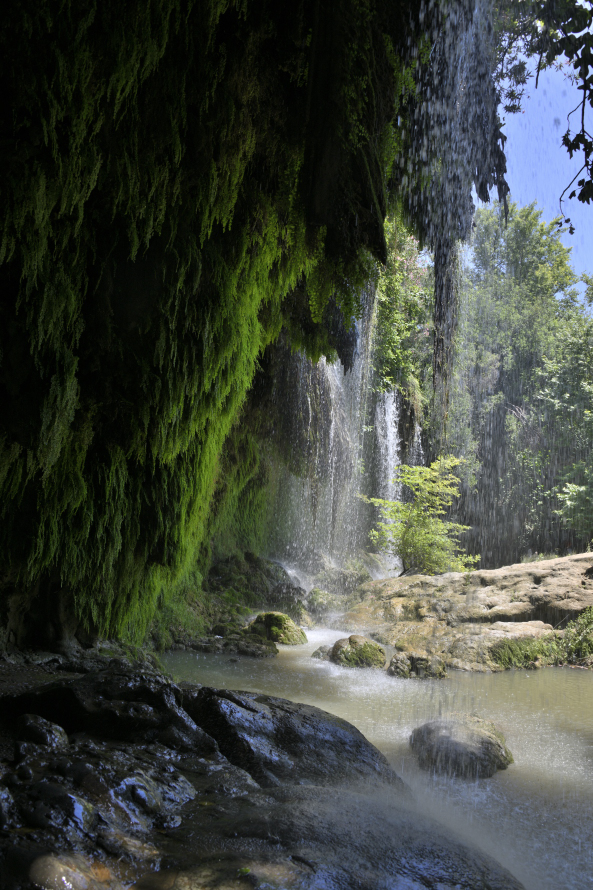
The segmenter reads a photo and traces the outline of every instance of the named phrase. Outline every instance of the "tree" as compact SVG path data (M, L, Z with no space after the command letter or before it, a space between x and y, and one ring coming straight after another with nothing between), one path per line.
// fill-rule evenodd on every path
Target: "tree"
M434 574L449 571L467 571L479 560L479 556L470 556L460 553L459 537L468 527L443 519L459 491L459 480L453 471L461 462L458 458L447 456L434 461L429 467L419 466L401 466L397 468L396 480L404 487L401 502L374 498L365 499L380 509L383 519L371 534L371 540L382 550L401 559L403 573L417 573Z
M586 546L585 524L576 516L586 510L587 470L593 451L593 429L591 425L591 316L577 298L569 250L562 245L556 221L545 223L535 205L519 208L512 203L506 228L500 206L480 209L476 215L474 236L464 272L446 434L435 447L464 458L464 481L454 517L472 527L466 538L469 552L481 552L484 567L493 567L518 560L528 549L546 552ZM566 489L567 501L560 493L566 484L586 487Z

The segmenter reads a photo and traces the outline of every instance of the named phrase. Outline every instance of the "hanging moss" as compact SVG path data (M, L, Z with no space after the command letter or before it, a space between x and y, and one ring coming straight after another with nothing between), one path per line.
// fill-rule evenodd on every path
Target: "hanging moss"
M313 0L130 0L39 0L34 5L8 0L3 7L0 55L5 102L0 110L2 193L0 212L0 390L0 595L23 612L36 599L50 605L68 595L80 620L102 633L141 636L159 596L209 557L212 538L242 541L254 534L264 472L254 426L236 427L261 356L283 328L292 346L305 348L312 357L343 349L372 260L385 258L383 223L398 140L396 114L405 115L406 54L411 23L419 21L419 1L398 5L386 0L347 0L328 6Z
M332 300L348 320L356 311L358 287L368 270L365 248L383 257L384 133L392 123L394 74L384 37L403 42L407 12L385 13L388 4L350 1L337 6L334 17L317 3L231 2L224 0L135 0L131 3L43 0L31 7L8 0L0 43L6 103L0 114L3 199L0 217L1 350L0 383L4 410L0 429L0 563L4 598L23 590L47 597L68 588L82 621L104 633L141 635L162 589L187 572L214 532L230 535L228 516L235 515L235 536L247 535L247 519L259 496L250 484L260 471L256 444L233 430L262 352L286 323L293 337L317 355L332 348L323 313Z

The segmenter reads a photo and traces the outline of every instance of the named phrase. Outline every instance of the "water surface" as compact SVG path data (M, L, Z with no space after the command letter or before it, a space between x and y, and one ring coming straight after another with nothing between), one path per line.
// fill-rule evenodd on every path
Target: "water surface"
M495 857L523 882L527 890L593 890L593 672L560 668L487 674L451 672L445 681L400 680L379 671L342 668L309 657L319 645L331 643L345 634L341 631L318 629L307 632L309 644L298 647L281 647L278 658L261 660L185 652L169 653L163 660L175 677L217 687L267 693L320 707L350 721L389 758L396 770L412 788L422 809ZM444 778L419 770L408 743L411 730L429 719L454 711L474 713L494 721L505 735L516 762L490 779L474 781Z

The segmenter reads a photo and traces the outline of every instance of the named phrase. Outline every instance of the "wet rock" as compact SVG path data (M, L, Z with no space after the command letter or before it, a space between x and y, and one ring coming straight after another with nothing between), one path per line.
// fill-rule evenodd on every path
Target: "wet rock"
M307 599L308 610L318 619L331 613L339 612L344 610L344 600L337 596L315 586L310 592Z
M139 673L127 664L116 662L107 670L72 680L59 681L22 694L4 697L2 701L5 713L16 716L31 713L49 720L53 717L70 733L85 731L104 738L125 739L142 737L145 742L151 741L172 728L178 730L186 740L191 740L194 750L200 750L207 754L215 752L217 746L194 722L179 704L183 697L182 691L163 675Z
M332 647L328 645L322 645L316 650L312 653L311 657L320 660L329 661L331 655Z
M419 765L425 769L432 769L439 773L467 778L483 778L492 776L497 770L506 769L513 761L513 757L506 745L504 736L492 723L473 715L453 715L449 717L431 721L413 731L410 738L410 745L418 757Z
M385 650L375 641L359 635L351 635L350 637L338 640L332 647L330 658L335 664L352 667L369 667L382 668L385 664Z
M36 744L46 746L54 750L58 750L67 748L69 744L68 737L63 728L35 714L23 714L18 721L18 729L19 733L26 742L27 740Z
M408 656L400 652L396 652L391 659L387 671L389 675L402 678L409 678L411 673L411 664Z
M10 825L15 815L15 804L14 799L9 789L0 783L0 829L4 828Z
M202 652L211 653L217 653L229 655L242 655L254 658L266 658L278 655L278 649L272 641L264 639L261 635L254 633L247 629L243 629L239 632L231 632L223 638L217 637L209 637L193 641L189 648Z
M421 679L443 679L446 675L445 666L443 661L439 656L412 652L408 654L411 675Z
M92 890L124 890L124 886L103 863L86 859L79 855L61 855L49 854L37 858L32 864L29 875L31 881L34 885L42 890Z
M233 693L185 684L177 686L163 677L134 676L115 664L110 670L57 684L66 700L59 707L73 709L69 721L58 719L70 732L70 745L61 749L25 741L31 748L20 764L2 765L0 778L0 867L2 890L26 890L31 884L41 890L118 890L133 885L144 890L223 890L244 885L279 890L318 890L322 887L367 890L396 885L486 887L490 890L521 890L518 884L493 861L461 845L443 829L404 808L409 795L384 758L352 725L319 709L253 693ZM119 715L106 734L80 732L80 722L97 727L90 691L105 702L104 712ZM150 723L143 722L141 731L130 729L129 712L112 706L131 701L144 721L142 705L150 709ZM212 743L208 755L185 745L193 725ZM154 721L163 735L175 728L169 747L150 740ZM55 689L35 700L43 709L61 700ZM19 701L23 713L31 714L31 698L13 696L13 714Z
M257 616L249 626L250 630L258 634L265 639L277 643L285 645L301 645L307 643L307 638L303 630L297 626L293 620L288 616L280 612L265 612Z
M266 787L275 786L281 781L335 782L339 779L382 779L399 783L383 755L367 741L357 729L345 721L314 707L295 703L269 696L252 693L240 693L204 688L196 698L191 712L198 723L217 740L221 751L229 761L247 771L260 784Z
M340 568L326 562L322 571L315 576L315 587L341 598L349 597L362 585L371 581L371 575L363 564L356 561L353 561Z

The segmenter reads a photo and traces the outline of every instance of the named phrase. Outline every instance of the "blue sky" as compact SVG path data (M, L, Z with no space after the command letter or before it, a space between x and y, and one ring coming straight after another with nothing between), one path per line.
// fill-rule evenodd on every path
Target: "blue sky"
M521 206L536 200L546 222L560 215L559 199L563 190L578 171L582 162L576 156L572 161L560 141L567 128L567 115L579 102L580 94L561 72L551 71L540 74L538 89L535 89L535 79L530 80L524 101L524 113L506 116L504 131L508 138L505 149L508 169L507 179L510 185L512 199ZM593 205L582 204L575 199L568 201L568 191L563 202L564 215L570 218L576 230L572 237L567 231L563 236L564 245L572 248L571 259L575 272L593 274ZM577 128L580 118L578 113L571 118L573 132Z

